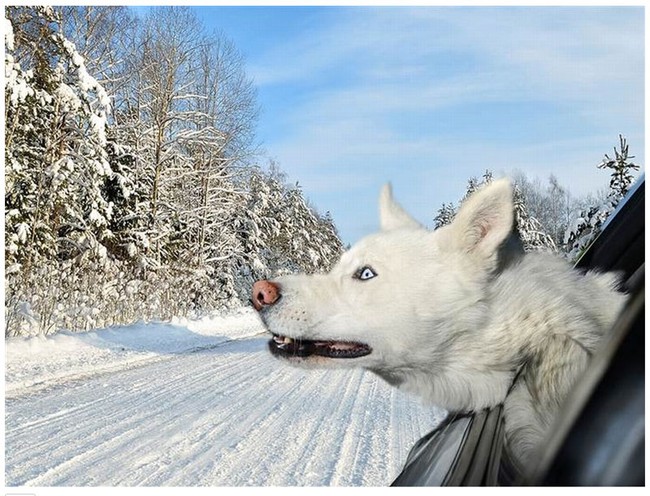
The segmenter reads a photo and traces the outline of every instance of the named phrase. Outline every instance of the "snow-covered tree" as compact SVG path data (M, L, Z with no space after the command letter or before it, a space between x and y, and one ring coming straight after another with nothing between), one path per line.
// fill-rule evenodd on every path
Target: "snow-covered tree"
M554 175L549 176L547 183L543 183L539 178L530 178L521 171L515 171L512 176L514 183L522 194L529 213L540 222L557 247L564 250L564 235L568 227L575 217L579 215L582 210L587 209L593 204L599 204L607 197L607 193L602 191L581 195L571 194L567 187L562 186Z
M457 207L452 203L447 204L443 203L434 218L434 229L437 229L448 224L450 224L458 211L459 207ZM481 180L474 176L471 176L468 180L465 195L459 200L459 206L479 188L484 185L493 181L493 175L491 171L486 170L483 175Z
M513 198L515 209L515 216L516 226L525 251L557 251L557 247L552 237L546 231L538 219L529 214L528 208L523 195L515 183Z
M273 241L278 238L282 226L280 213L282 208L283 189L282 184L269 175L257 169L249 173L249 179L246 204L236 219L237 235L242 247L243 254L240 274L245 280L242 285L251 285L255 280L269 278L276 274L280 264L276 259L278 251L273 249Z
M9 7L10 19L4 19L7 27L5 66L6 79L5 94L6 132L5 165L6 250L8 264L30 264L40 254L66 259L79 255L89 249L104 251L101 242L112 234L106 229L114 207L103 195L103 185L112 174L106 149L106 120L110 107L109 97L102 87L86 70L84 61L71 42L61 35L58 27L59 19L50 7Z
M628 191L634 179L633 171L639 170L639 166L631 161L634 157L629 155L629 147L625 138L619 134L620 151L614 146L614 159L606 154L598 168L611 170L608 196L598 204L590 206L582 211L572 222L566 231L564 240L569 259L575 262L598 236L604 223Z
M62 34L75 45L78 52L84 59L88 70L114 98L115 107L119 108L120 102L123 98L124 88L129 82L132 71L130 65L134 56L137 52L133 42L137 40L138 21L131 8L123 6L67 5L53 8L60 15Z
M330 213L321 216L306 200L299 186L289 187L282 183L282 174L278 174L277 167L272 166L270 171L255 171L251 174L248 201L237 220L239 236L245 253L243 268L241 275L248 280L247 288L256 279L267 278L290 272L315 272L327 270L338 260L342 251L342 244Z
M323 216L316 211L317 223L317 232L319 236L316 239L320 253L320 264L317 270L329 270L338 260L344 249L334 220L330 211L326 211Z
M443 226L450 224L457 213L457 209L453 203L443 203L433 220L434 220L434 229L437 229Z
M614 159L606 154L598 168L607 169L611 170L610 183L610 195L620 201L627 193L634 180L634 175L632 171L638 171L641 167L630 160L636 157L629 155L629 146L625 137L619 134L620 151L614 146Z
M189 8L155 8L141 20L122 7L74 7L10 7L5 10L5 115L6 335L50 332L62 328L80 330L143 319L195 315L246 302L253 280L292 270L315 271L326 269L337 259L342 247L331 216L318 214L298 187L290 188L276 163L265 173L253 166L258 155L253 132L258 110L252 81L245 75L243 59L232 43L219 34L207 36Z
M524 247L525 251L536 251L540 250L549 251L553 251L557 250L556 245L552 238L537 219L529 213L525 198L517 184L514 184L514 199L516 226ZM438 228L451 223L458 210L453 204L443 204L434 219L434 229ZM486 170L480 181L475 177L470 177L467 184L466 193L460 201L460 205L479 188L494 181L492 171Z
M76 283L74 268L93 258L93 265L108 263L106 245L113 236L109 226L114 206L105 194L105 186L113 177L107 149L106 124L111 103L104 89L88 71L74 44L61 34L59 16L53 8L40 7L8 7L5 11L5 117L7 124L5 131L5 252L6 256L5 305L8 326L13 325L14 332L34 323L41 329L50 329L64 285L70 282Z

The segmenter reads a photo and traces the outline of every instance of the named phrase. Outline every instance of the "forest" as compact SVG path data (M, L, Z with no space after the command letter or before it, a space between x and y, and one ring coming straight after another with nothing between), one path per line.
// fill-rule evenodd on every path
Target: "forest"
M254 280L284 271L313 271L327 269L343 249L332 218L311 208L298 185L289 185L277 164L264 162L254 135L258 109L254 85L246 75L242 56L232 42L220 33L207 33L188 8L157 8L139 19L127 7L20 7L5 8L5 185L5 336L47 333L60 329L81 330L141 320L195 315L243 304Z

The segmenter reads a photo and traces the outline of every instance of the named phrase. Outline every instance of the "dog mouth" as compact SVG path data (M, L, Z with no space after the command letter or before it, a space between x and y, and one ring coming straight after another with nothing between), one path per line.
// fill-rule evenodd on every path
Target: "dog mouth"
M315 340L295 339L274 334L272 338L268 343L269 349L273 355L284 358L295 358L293 357L306 358L312 356L318 356L330 358L348 359L361 357L370 354L372 351L371 347L363 343L347 341L331 341Z

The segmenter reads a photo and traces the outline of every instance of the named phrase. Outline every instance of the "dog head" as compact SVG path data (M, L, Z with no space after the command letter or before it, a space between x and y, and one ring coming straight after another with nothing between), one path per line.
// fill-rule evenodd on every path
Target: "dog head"
M446 353L455 341L477 332L486 313L484 301L485 288L500 266L504 243L511 235L514 219L512 188L509 180L498 180L478 191L465 201L452 223L434 231L427 231L393 199L390 184L382 189L379 204L381 230L362 239L344 254L328 274L283 276L271 281L257 281L253 287L252 301L272 336L268 346L273 354L295 365L310 366L360 366L377 372L390 382L399 382L400 371L424 366L429 370L444 369L450 363Z

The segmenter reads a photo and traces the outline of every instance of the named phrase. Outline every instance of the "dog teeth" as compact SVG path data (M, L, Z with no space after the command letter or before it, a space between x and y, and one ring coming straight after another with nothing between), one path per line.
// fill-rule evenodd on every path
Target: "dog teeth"
M293 339L288 337L284 337L284 344L291 344L293 341Z

